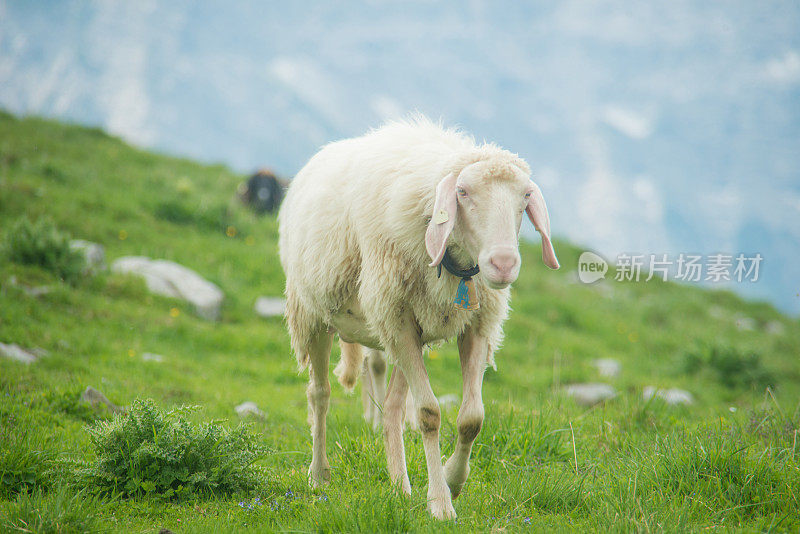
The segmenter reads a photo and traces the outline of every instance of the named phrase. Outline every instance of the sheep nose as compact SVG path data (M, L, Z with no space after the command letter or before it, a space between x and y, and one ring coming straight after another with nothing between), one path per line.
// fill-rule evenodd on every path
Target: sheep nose
M490 257L490 263L504 278L509 276L517 265L518 259L517 255L511 251L504 251L500 252L497 252Z

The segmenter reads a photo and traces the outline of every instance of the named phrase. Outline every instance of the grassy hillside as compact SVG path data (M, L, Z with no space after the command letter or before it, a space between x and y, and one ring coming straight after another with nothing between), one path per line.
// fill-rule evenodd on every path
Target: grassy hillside
M800 324L765 304L744 302L732 294L658 282L586 286L573 282L578 250L560 241L556 246L563 268L555 273L542 266L538 246L522 245L523 271L515 286L504 348L497 354L498 372L488 371L485 382L486 424L475 445L470 481L455 503L459 523L434 523L425 512L425 464L420 438L407 432L406 447L414 496L409 501L395 494L388 483L382 441L361 420L360 401L334 384L328 434L333 483L323 491L310 491L304 479L311 455L304 394L306 377L297 374L282 320L257 318L252 307L258 295L281 295L284 280L277 256L277 221L252 215L233 199L240 177L221 166L208 166L138 150L98 130L0 114L0 228L4 232L19 219L49 217L61 231L104 245L108 262L127 254L169 259L192 268L221 287L226 296L220 323L201 320L187 304L149 294L142 279L106 273L67 284L43 268L0 259L0 342L45 349L49 354L30 366L0 357L0 526L35 530L50 521L68 531L158 532L163 526L176 532L263 531L553 530L797 530L800 526L800 359ZM164 409L186 404L201 406L190 421L226 420L231 428L239 422L232 408L243 401L255 401L268 415L249 429L268 452L257 464L265 473L257 488L165 499L155 495L131 498L99 492L76 473L76 467L97 462L88 428L111 417L107 411L83 406L78 397L89 384L122 406L149 397ZM460 372L454 342L431 353L427 363L436 394L460 393ZM618 396L589 410L560 393L563 384L600 380L616 387ZM685 388L695 396L692 406L669 406L659 400L644 402L641 391L647 386ZM591 361L599 358L617 358L623 369L616 378L600 378ZM453 452L456 408L447 412L442 432L443 454ZM32 297L24 287L50 286L50 293ZM161 363L142 359L145 352L164 355Z

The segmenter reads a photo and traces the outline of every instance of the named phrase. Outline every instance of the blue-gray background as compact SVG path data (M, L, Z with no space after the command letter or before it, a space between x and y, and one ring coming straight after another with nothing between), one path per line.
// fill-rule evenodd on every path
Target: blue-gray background
M264 165L291 177L324 142L361 133L387 119L416 110L514 150L529 161L550 205L554 233L613 258L619 253L762 253L761 281L730 286L750 297L770 299L787 312L800 312L800 2L706 1L631 2L627 0L565 1L539 6L521 2L458 1L222 2L156 1L0 1L0 106L13 112L57 117L101 126L138 145L209 161L221 161L244 173Z

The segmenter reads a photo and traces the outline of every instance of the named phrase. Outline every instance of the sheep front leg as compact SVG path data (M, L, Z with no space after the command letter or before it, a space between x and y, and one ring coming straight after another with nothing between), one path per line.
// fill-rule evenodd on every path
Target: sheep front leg
M403 437L403 420L405 415L408 386L405 377L400 369L396 365L392 372L384 406L384 435L390 481L400 486L401 491L409 497L411 494L411 488L406 465Z
M428 474L428 509L436 519L454 519L456 515L442 465L439 441L440 411L437 400L432 390L422 356L422 348L419 336L412 328L399 335L395 345L391 347L390 351L404 375L414 400L418 423L422 435Z
M488 350L487 339L476 336L470 327L458 339L459 354L462 369L463 389L463 398L457 419L458 437L454 452L445 465L446 479L452 495L454 499L459 495L469 474L469 461L473 442L481 429L484 417L484 410L482 400L482 382L487 362Z

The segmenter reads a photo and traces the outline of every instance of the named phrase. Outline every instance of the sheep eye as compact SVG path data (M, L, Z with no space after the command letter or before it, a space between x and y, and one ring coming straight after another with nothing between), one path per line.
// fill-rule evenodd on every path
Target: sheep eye
M526 200L530 198L531 194L531 192L526 192L528 193L525 193L524 197Z
M468 196L467 195L467 191L463 188L459 187L457 190L459 196L464 197Z

